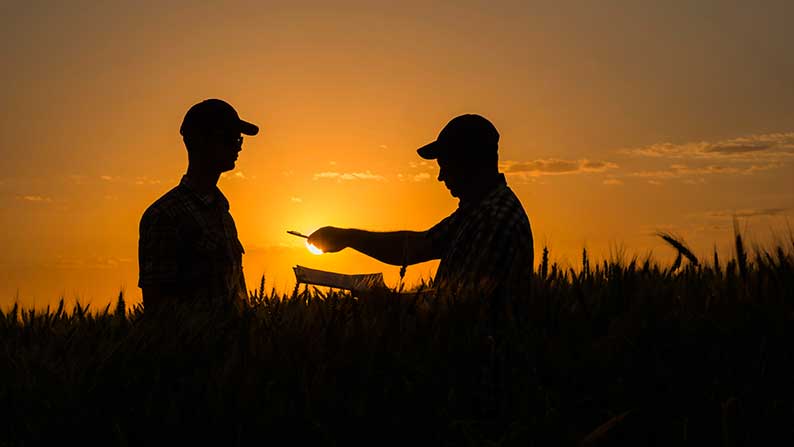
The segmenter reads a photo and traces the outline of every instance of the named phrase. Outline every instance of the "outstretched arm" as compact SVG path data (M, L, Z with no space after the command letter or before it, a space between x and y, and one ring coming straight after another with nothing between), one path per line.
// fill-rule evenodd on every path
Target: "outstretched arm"
M344 229L333 227L323 227L310 235L308 241L325 252L336 252L349 247L385 263L400 266L404 264L409 265L440 258L438 254L434 253L433 245L427 236L427 232L404 231L386 232L376 232L354 229Z

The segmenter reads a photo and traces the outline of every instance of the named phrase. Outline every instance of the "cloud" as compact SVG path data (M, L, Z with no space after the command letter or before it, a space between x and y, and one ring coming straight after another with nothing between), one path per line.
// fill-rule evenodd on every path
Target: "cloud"
M23 196L18 196L18 199L30 202L50 202L53 200L49 197L48 197L37 195L25 195Z
M430 180L434 178L434 174L427 172L419 172L415 174L407 173L397 173L396 175L397 179L401 182L411 181L412 182L422 182ZM418 168L421 167L417 164L412 163L412 168Z
M659 179L672 179L693 176L716 175L720 174L725 175L750 175L759 172L777 168L782 165L778 163L771 163L764 165L737 166L715 165L710 165L699 167L693 167L682 164L673 164L667 169L639 171L628 174L630 176L635 177Z
M604 161L592 161L585 159L575 160L553 159L538 159L530 161L506 161L500 162L500 169L507 174L519 174L534 177L548 175L566 175L588 173L600 173L619 168L616 163Z
M667 143L661 143L639 148L627 149L620 151L626 154L639 157L683 159L687 158L696 159L724 159L742 161L767 160L781 160L794 157L794 132L754 135L713 142L702 141L679 144Z
M768 216L779 216L786 215L788 210L787 208L764 208L762 209L754 209L728 210L716 211L708 213L708 217L721 218L731 218L735 217L742 218Z
M701 178L690 178L683 180L682 179L682 183L691 185L702 184L703 184L707 183L705 179L706 178L699 177Z
M220 177L224 179L244 180L248 180L249 178L247 175L246 175L241 171L235 171L233 172L226 172L222 173ZM251 178L255 178L256 177L251 177Z
M605 179L602 183L606 185L619 186L625 184L622 180L614 178L607 178L609 179Z
M761 142L750 142L744 143L736 141L731 141L723 143L719 143L708 146L704 149L705 153L728 155L762 151L771 149L773 146L767 143Z
M117 268L123 264L128 264L133 262L133 259L129 258L125 258L102 256L96 255L84 258L57 256L55 262L55 267L59 269L98 269L102 270L109 269L113 269Z
M159 184L162 182L160 180L156 179L152 179L145 176L140 176L142 177L136 177L136 178L134 182L135 185L154 185Z
M302 203L303 201L303 199L299 197L294 197L294 196L290 198L290 201L294 203Z
M327 172L315 173L313 178L316 180L326 179L335 180L338 182L345 181L356 181L360 180L365 181L367 180L372 181L385 181L385 177L371 172L370 171L346 173L334 172Z

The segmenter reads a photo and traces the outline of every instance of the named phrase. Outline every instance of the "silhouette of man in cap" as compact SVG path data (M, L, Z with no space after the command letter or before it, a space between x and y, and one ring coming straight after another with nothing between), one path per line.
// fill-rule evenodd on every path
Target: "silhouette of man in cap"
M420 157L437 161L439 168L438 181L443 182L453 196L460 199L457 210L427 231L374 232L362 230L324 227L310 235L309 242L326 252L336 252L349 247L388 264L404 266L435 259L441 259L433 284L441 288L458 287L494 293L507 291L523 278L528 278L532 270L533 260L533 241L529 221L519 200L506 183L505 176L498 171L498 132L491 122L479 115L467 114L452 119L441 131L437 139L417 150Z
M180 130L188 155L188 168L180 183L157 200L144 212L140 224L139 253L139 286L142 290L145 312L156 312L180 303L228 303L248 297L242 269L243 247L238 238L236 227L229 210L229 203L217 186L221 173L234 169L243 141L241 134L254 136L258 133L258 126L240 119L232 105L218 99L208 99L192 106L185 115Z

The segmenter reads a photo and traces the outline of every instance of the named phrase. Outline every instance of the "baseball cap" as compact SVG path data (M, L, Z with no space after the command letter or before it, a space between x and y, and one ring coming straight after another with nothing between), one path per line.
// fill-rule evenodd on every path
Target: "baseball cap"
M208 99L192 106L185 115L180 128L180 134L184 136L191 134L200 133L210 130L226 130L252 136L257 134L259 130L258 126L240 119L238 114L232 106L223 100L217 99Z
M465 114L453 118L441 131L436 140L418 149L417 152L422 158L430 160L449 155L454 155L458 157L475 157L495 153L498 149L499 133L491 122L482 116L474 114Z

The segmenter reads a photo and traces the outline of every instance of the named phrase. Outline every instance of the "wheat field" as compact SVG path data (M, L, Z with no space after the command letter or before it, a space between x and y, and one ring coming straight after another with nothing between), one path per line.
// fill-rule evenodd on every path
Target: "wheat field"
M651 259L592 261L584 250L580 268L564 268L550 261L546 249L526 292L498 304L475 294L426 298L419 294L355 297L347 293L298 286L290 295L268 291L265 277L243 306L234 310L179 308L157 318L146 317L139 306L128 309L121 294L115 307L96 309L80 306L39 310L12 308L0 311L0 446L72 442L109 445L135 445L164 442L235 445L294 444L343 445L362 442L390 445L762 445L791 443L794 435L794 242L748 252L737 233L733 256L700 260L674 235L660 234L680 254L672 265L661 265Z

